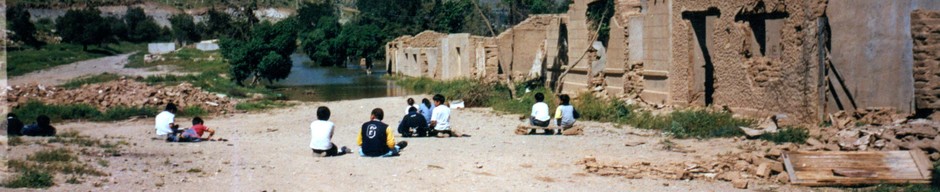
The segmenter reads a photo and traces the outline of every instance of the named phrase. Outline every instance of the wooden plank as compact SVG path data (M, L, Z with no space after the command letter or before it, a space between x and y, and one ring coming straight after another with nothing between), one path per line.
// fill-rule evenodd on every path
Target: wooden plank
M801 185L816 186L851 185L889 183L895 184L910 183L930 183L930 170L932 166L922 151L892 151L834 152L826 151L800 152L788 152L783 155L785 166L790 177L791 183Z
M932 179L932 172L933 166L930 160L929 160L924 152L920 150L911 150L910 153L914 160L917 167L918 167L919 171L923 177L928 179L928 180Z

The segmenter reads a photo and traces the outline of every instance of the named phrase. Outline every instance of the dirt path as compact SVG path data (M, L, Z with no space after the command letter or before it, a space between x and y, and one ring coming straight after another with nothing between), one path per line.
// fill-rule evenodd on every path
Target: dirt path
M10 85L36 84L49 85L60 85L65 83L72 79L81 77L107 73L131 76L147 76L163 74L181 74L168 67L146 68L125 68L130 56L137 52L123 54L82 61L55 67L18 76L10 77Z
M672 140L698 152L685 154L660 150L656 143L663 138L656 136L640 136L623 133L629 131L642 131L629 128L616 128L608 123L580 122L587 127L583 136L520 136L513 133L514 127L521 122L516 115L500 115L487 109L462 109L454 111L452 119L455 128L473 136L468 138L396 138L410 143L401 156L392 158L365 158L354 155L328 158L312 157L309 147L309 124L315 117L316 106L330 106L337 128L334 138L335 144L353 147L359 126L369 118L368 111L377 106L386 110L386 122L395 127L403 115L404 97L381 98L323 103L310 103L263 113L229 115L207 119L207 125L219 129L219 137L228 138L229 142L169 143L153 139L153 118L113 123L72 123L57 125L60 131L76 130L96 138L125 138L131 145L123 147L121 156L101 158L110 162L110 166L98 168L111 174L104 177L89 177L83 184L65 184L63 176L58 176L53 191L173 191L197 189L209 191L401 191L417 189L421 191L738 191L729 182L707 181L683 181L652 179L626 179L622 177L606 177L588 174L575 162L587 156L595 156L599 161L640 162L676 162L738 150L732 139L699 140ZM11 158L21 158L42 145L16 146L6 151ZM809 189L788 186L754 186L749 189L762 189L774 191L801 191ZM629 147L623 146L626 141L647 141L644 145ZM178 118L177 122L189 127L189 119ZM189 173L192 168L199 168L201 172ZM102 184L96 188L93 183Z

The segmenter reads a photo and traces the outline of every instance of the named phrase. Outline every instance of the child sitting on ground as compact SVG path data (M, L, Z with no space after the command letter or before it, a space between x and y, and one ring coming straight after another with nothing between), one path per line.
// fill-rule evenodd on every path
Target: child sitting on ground
M567 94L563 94L558 96L560 103L556 110L554 117L556 120L556 125L564 129L572 128L575 121L581 116L574 108L570 103L570 98ZM562 129L558 129L558 133L561 133Z
M344 146L339 149L331 140L333 136L335 127L334 123L329 121L331 114L329 108L322 106L317 109L316 115L318 119L310 124L311 137L310 146L314 155L324 157L337 156L352 152L351 150Z
M215 130L209 128L204 125L204 121L199 117L195 117L192 121L193 125L192 127L183 131L181 136L178 142L197 142L205 140L210 141L212 137L215 133ZM202 135L206 132L209 133L208 137L202 139Z
M534 97L536 102L532 107L531 115L530 119L530 123L532 126L543 127L548 127L550 122L551 118L549 114L549 108L547 104L543 102L544 100L544 95L541 93L536 93ZM531 129L530 134L536 134L536 129ZM552 134L551 130L546 129L546 134Z

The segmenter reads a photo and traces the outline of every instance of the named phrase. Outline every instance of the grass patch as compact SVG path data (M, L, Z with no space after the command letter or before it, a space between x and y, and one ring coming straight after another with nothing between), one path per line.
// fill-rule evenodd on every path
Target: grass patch
M46 188L50 187L54 185L53 175L47 172L32 170L28 170L22 172L6 181L3 184L4 187L11 188Z
M80 119L98 121L112 121L128 119L132 117L143 116L154 116L159 110L153 106L134 107L120 106L112 107L104 112L99 111L94 107L90 105L81 103L60 105L45 104L38 101L30 101L25 104L14 109L13 113L17 114L26 123L32 123L40 115L48 115L53 122L65 120L78 120Z
M70 80L60 87L67 89L72 89L79 88L84 85L89 84L93 84L107 82L117 80L121 78L121 76L115 74L107 73L91 76Z
M672 134L677 138L698 138L731 137L744 135L743 131L738 127L745 126L749 126L755 123L753 120L733 118L731 113L727 112L715 112L706 110L694 109L692 110L682 110L674 112L668 115L672 122L670 127L666 131Z
M182 117L188 117L205 116L210 113L208 111L197 105L192 105L194 106L188 106L183 109L180 113L181 118Z
M774 133L769 133L761 135L759 138L765 140L773 142L778 144L790 142L793 143L801 144L805 143L806 139L809 138L809 133L808 129L801 127L785 127Z
M203 51L193 48L184 48L177 51L161 55L163 56L163 60L149 62L144 62L143 57L144 53L139 53L132 56L129 60L127 67L132 68L146 68L164 65L175 66L188 72L196 72L200 73L204 72L213 73L223 73L228 71L229 65L223 61L222 57L219 51Z
M46 69L79 61L120 54L135 51L146 51L146 43L137 43L137 44L125 42L114 44L110 44L103 47L89 46L89 50L84 51L81 45L70 44L66 43L54 44L48 44L39 49L31 49L11 50L7 52L8 60L7 71L9 76L19 76L31 72Z
M253 111L258 111L276 108L286 107L291 105L284 102L271 100L262 100L258 101L253 101L241 102L235 105L236 110Z
M76 156L72 155L70 151L66 149L55 149L51 150L45 150L39 151L27 157L27 160L34 161L42 163L57 162L67 162L77 160Z

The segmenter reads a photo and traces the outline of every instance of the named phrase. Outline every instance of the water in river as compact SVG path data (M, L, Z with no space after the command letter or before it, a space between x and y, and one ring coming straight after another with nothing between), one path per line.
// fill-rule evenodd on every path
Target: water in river
M282 93L290 100L309 101L332 101L394 96L401 96L414 93L396 85L392 82L383 78L386 74L384 66L375 66L371 74L367 74L363 68L357 65L350 65L346 68L334 67L312 67L305 64L310 61L306 55L300 54L293 54L291 57L293 64L289 77L274 84L277 90Z

